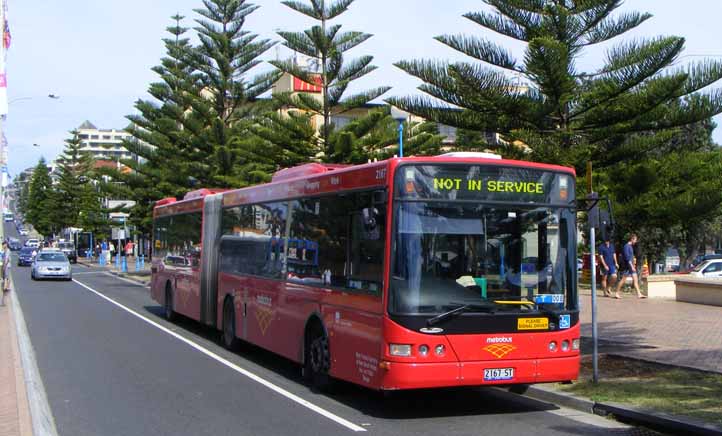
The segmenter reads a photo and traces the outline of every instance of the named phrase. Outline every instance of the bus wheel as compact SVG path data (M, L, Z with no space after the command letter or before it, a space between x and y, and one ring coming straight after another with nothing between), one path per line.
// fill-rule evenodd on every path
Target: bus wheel
M175 317L175 313L173 307L173 293L170 284L167 284L165 292L164 309L164 316L167 321L173 321Z
M235 321L235 314L234 307L231 301L226 300L223 307L223 318L222 325L223 327L221 337L223 346L227 349L233 351L237 350L240 342L236 336Z
M509 391L516 394L521 395L525 394L529 388L531 386L528 384L517 384L519 385L514 385L510 386Z
M313 388L322 391L329 391L332 386L332 381L329 372L331 359L330 354L328 337L323 332L319 332L310 338L307 344L306 351L304 372L307 376Z

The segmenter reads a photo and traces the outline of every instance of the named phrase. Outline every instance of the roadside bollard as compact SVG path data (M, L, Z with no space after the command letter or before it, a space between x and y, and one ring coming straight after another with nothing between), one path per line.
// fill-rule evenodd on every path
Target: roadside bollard
M144 269L144 255L141 255L140 258L140 268L143 269Z
M121 272L127 272L127 262L126 257L124 257L120 256L122 257L121 266Z
M104 266L105 264L105 257L103 252L98 258L98 263L100 266Z
M139 271L140 269L140 257L138 256L136 256L135 263L135 271Z
M120 270L121 258L120 254L117 254L116 257L116 269Z

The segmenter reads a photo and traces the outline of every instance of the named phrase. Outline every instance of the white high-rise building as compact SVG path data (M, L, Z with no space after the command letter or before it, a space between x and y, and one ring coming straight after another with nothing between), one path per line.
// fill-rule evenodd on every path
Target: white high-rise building
M82 150L89 152L96 160L113 160L130 159L135 156L123 146L123 140L130 139L131 135L124 131L112 129L99 129L89 121L86 121L77 128L82 145Z

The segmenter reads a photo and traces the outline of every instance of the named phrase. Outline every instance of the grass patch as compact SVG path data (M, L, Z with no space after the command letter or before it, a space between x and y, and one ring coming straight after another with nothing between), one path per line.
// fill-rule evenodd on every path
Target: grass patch
M599 382L596 386L591 382L592 374L592 359L584 359L579 381L571 385L559 385L560 390L601 402L610 401L629 405L644 409L691 417L718 425L722 425L722 375L673 367L617 357L601 356L599 362Z

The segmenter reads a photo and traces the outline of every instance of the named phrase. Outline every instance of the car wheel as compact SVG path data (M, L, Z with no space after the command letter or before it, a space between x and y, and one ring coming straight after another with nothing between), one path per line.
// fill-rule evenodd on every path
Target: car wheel
M236 336L235 321L235 311L234 306L231 300L226 300L223 309L223 327L221 337L223 347L231 351L236 351L239 347L239 341Z

